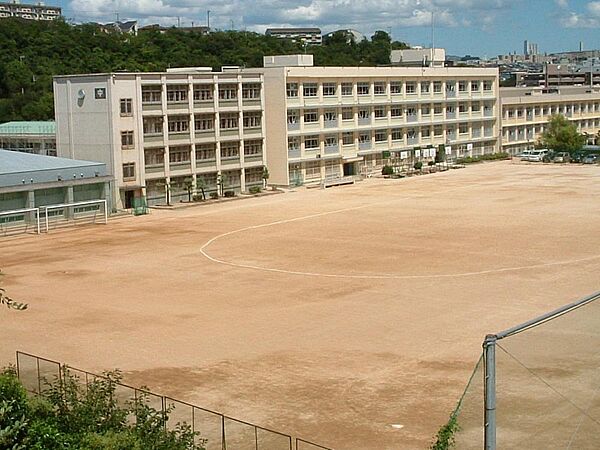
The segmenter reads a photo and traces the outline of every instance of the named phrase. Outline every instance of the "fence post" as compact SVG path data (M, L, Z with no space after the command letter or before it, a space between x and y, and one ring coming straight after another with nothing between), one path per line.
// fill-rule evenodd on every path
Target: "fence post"
M496 343L497 339L496 335L487 335L483 344L484 354L484 382L485 386L484 395L484 403L485 411L484 422L485 450L496 450L496 370L495 357Z

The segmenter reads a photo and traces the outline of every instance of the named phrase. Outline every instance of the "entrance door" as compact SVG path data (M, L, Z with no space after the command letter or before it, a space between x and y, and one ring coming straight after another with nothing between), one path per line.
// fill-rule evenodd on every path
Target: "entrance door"
M344 163L343 168L344 172L344 176L352 176L356 175L356 169L355 171L356 166L355 163Z
M133 208L134 204L134 199L135 191L131 190L127 191L125 191L125 207L126 209L130 209Z

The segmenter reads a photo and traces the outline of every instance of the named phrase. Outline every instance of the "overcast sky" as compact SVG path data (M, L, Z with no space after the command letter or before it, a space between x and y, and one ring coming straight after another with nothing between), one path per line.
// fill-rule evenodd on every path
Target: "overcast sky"
M391 30L393 38L415 45L429 46L432 40L431 21L434 11L435 45L445 47L450 54L489 56L515 51L522 53L524 39L537 43L540 52L576 50L582 40L586 49L600 47L600 1L577 0L270 0L56 0L48 2L63 7L63 14L77 22L96 21L115 21L117 11L120 19L138 20L141 24L156 23L173 26L179 19L182 26L205 25L209 9L211 27L226 29L234 28L262 32L268 27L283 26L316 26L327 32L342 28L353 28L369 36L377 29Z

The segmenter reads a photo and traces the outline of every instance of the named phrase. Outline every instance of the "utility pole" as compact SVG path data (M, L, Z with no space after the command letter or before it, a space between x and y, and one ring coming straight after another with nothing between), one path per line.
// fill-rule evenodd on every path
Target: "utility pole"
M435 26L434 15L434 11L432 8L431 15L431 33L432 39L431 60L430 65L431 63L431 67L434 67L435 44Z
M234 30L234 21L232 18L230 21L231 26L231 30Z
M210 12L212 11L208 10L207 11L207 28L209 32L210 30Z
M182 27L181 26L181 20L179 19L182 19L178 16L177 18L178 28Z

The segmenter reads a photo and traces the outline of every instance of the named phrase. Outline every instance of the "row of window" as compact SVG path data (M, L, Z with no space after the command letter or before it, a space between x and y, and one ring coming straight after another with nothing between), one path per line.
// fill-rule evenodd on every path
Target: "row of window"
M342 96L352 96L356 93L359 96L372 95L387 95L389 90L390 95L396 95L404 93L409 94L416 94L443 93L443 81L398 81L376 81L372 83L367 81L363 82L325 82L321 83L311 82L303 82L302 85L297 82L290 82L286 84L286 93L288 98L298 97L301 91L304 97L318 97L320 88L324 97L333 97L338 96L338 92ZM446 81L445 90L448 92L472 92L491 91L493 88L493 81L489 80L479 81L481 80L453 80L451 81Z
M184 84L180 85L166 85L166 100L170 103L187 102L189 97L190 92L189 85ZM210 101L214 99L215 93L215 85L209 84L195 84L192 88L192 97L194 101ZM162 85L146 85L142 87L142 103L160 103L162 100L162 95L163 89ZM217 95L220 100L234 100L238 98L239 92L239 84L218 84L217 89ZM241 97L248 100L261 98L261 83L242 83L241 88Z
M215 114L197 114L194 118L194 126L196 131L211 131L215 129ZM168 118L168 130L170 133L179 132L185 132L189 131L190 121L189 116L172 116ZM163 132L163 117L145 117L143 120L143 130L144 134L159 134ZM247 112L243 114L242 123L244 129L259 128L262 126L262 112ZM239 115L236 113L221 113L219 119L220 129L235 129L239 128Z
M337 147L340 140L343 145L354 145L357 140L359 144L365 143L378 142L384 142L388 141L388 136L393 141L403 140L405 135L407 139L428 138L432 136L437 137L444 137L444 129L441 125L434 127L426 127L401 129L403 128L377 130L372 134L369 132L346 132L342 133L341 138L337 135L325 135L322 139L325 147ZM296 136L288 137L288 150L299 150L302 142L304 142L304 149L316 149L320 148L321 137L318 135L311 135L302 137ZM468 124L459 124L458 128L447 128L446 132L448 136L456 135L457 129L459 135L469 135L469 128ZM490 137L493 133L493 128L485 128L485 134ZM476 128L477 132L481 132L481 128Z
M533 116L545 116L555 114L587 113L596 112L600 112L600 103L577 103L579 104L561 105L557 104L553 105L536 106L523 108L504 108L504 114L506 118L521 118L526 116L530 118Z
M337 121L340 116L342 120L354 120L355 113L359 119L370 119L372 114L375 118L387 118L389 113L390 117L417 116L420 111L421 116L426 116L431 114L440 115L444 113L448 114L452 114L457 111L460 113L479 113L483 107L484 112L491 112L493 107L492 104L475 102L469 103L459 103L457 108L454 104L445 106L442 103L430 105L412 106L382 106L372 107L343 107L340 109L328 109L322 110L323 118L324 122L330 122ZM300 110L288 110L287 117L288 124L294 124L299 123L302 116L304 123L315 123L320 121L320 110L316 109L304 109L302 114Z
M186 163L191 161L192 149L188 144L183 146L173 146L169 148L169 163ZM214 161L216 158L216 147L215 143L197 145L195 151L195 157L196 161ZM221 142L220 149L220 155L222 159L239 158L241 146L240 142ZM162 147L157 149L147 149L144 153L146 165L164 165L165 150ZM262 140L250 140L243 143L244 157L261 156L263 151L263 144Z
M224 186L240 186L242 171L238 169L234 170L222 171L220 175L221 181ZM165 195L165 186L167 183L165 179L160 179L156 180L148 180L147 185L147 195L150 197L161 196ZM217 185L219 173L215 172L196 174L196 181L203 184L207 189L214 189ZM190 182L190 176L174 177L170 180L169 186L172 193L182 192L186 192ZM258 183L263 181L263 167L244 169L244 176L246 184Z

